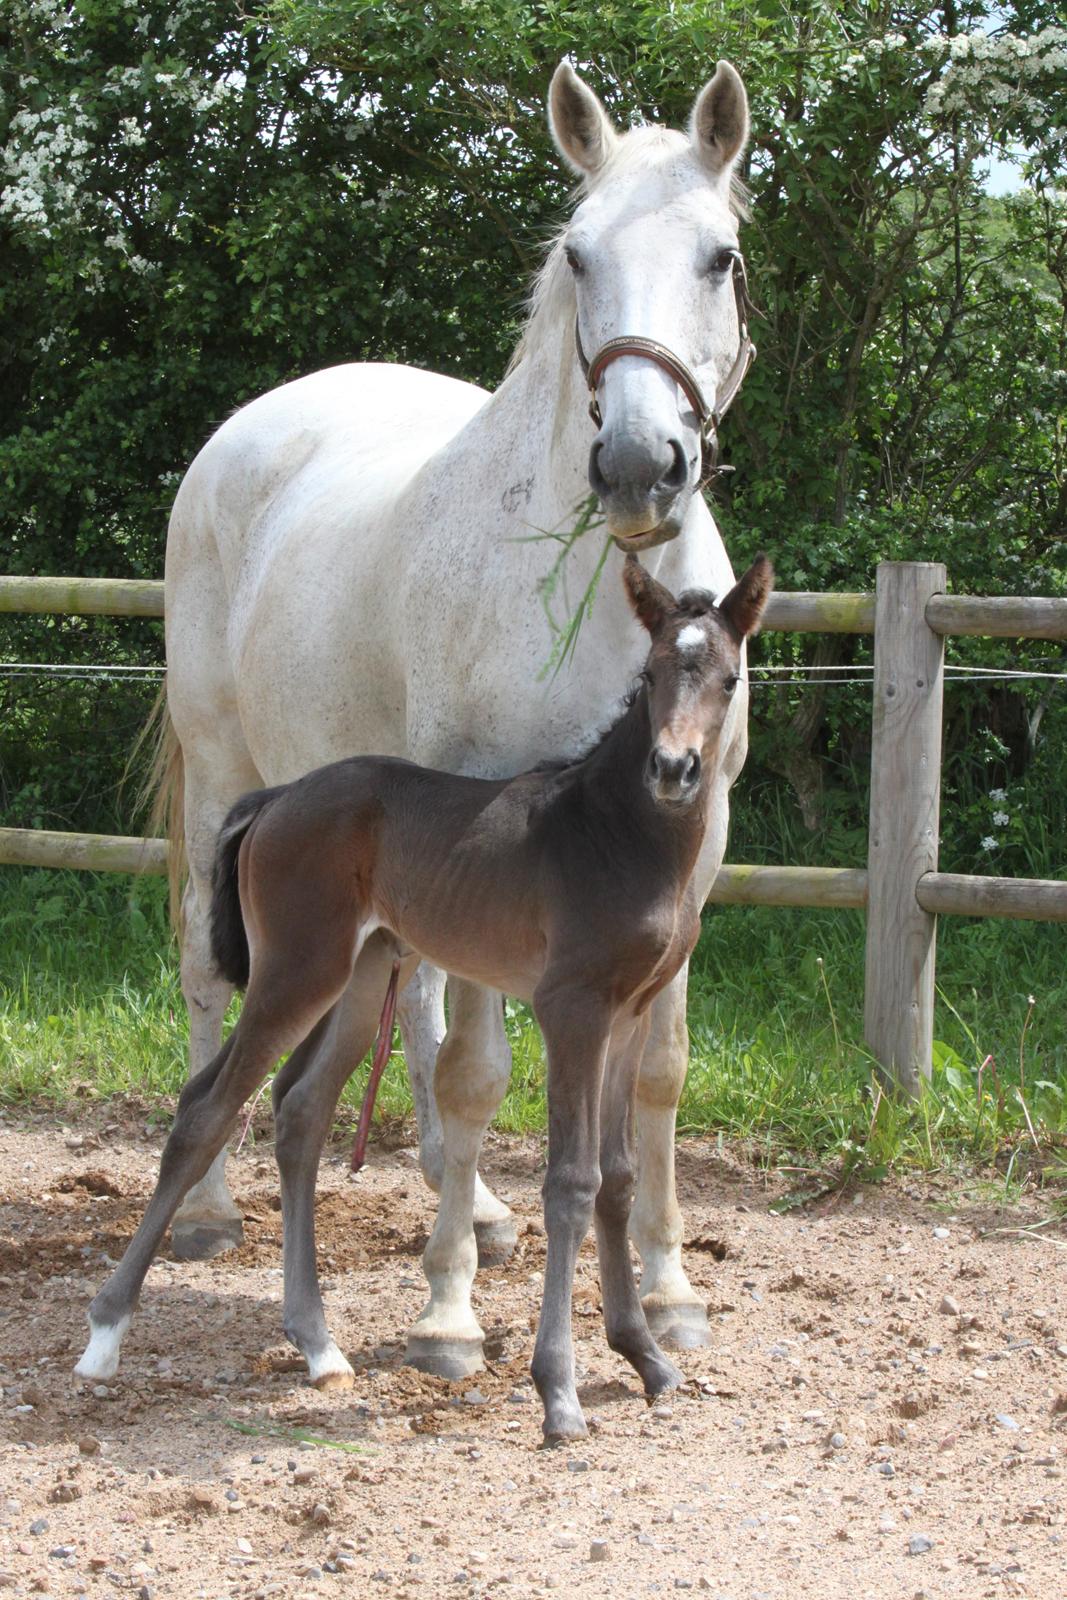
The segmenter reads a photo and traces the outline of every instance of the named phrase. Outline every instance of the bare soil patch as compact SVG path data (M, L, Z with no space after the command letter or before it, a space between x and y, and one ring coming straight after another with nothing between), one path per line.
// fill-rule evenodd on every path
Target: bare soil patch
M456 1385L402 1367L403 1336L424 1301L419 1259L434 1211L411 1151L377 1152L354 1180L341 1145L322 1165L318 1241L332 1329L358 1372L352 1394L319 1395L280 1336L280 1218L272 1153L262 1141L236 1159L232 1176L247 1228L244 1248L211 1264L155 1264L115 1382L92 1387L70 1376L85 1339L85 1308L136 1223L153 1181L161 1135L134 1120L65 1132L52 1117L22 1114L0 1120L0 1587L14 1594L164 1597L534 1595L635 1596L691 1589L734 1600L1029 1596L1060 1600L1067 1592L1064 1455L1067 1447L1067 1337L1062 1226L1026 1232L1048 1216L1038 1201L1000 1212L937 1179L865 1189L783 1217L769 1211L779 1185L705 1141L683 1142L678 1156L690 1276L709 1301L714 1347L678 1357L691 1382L670 1404L647 1408L633 1374L604 1344L594 1257L587 1247L580 1264L575 1321L583 1403L595 1426L585 1444L548 1452L540 1447L540 1406L527 1378L545 1254L539 1211L542 1148L538 1140L491 1140L484 1170L520 1217L520 1246L509 1265L479 1273L475 1301L488 1338L489 1370Z

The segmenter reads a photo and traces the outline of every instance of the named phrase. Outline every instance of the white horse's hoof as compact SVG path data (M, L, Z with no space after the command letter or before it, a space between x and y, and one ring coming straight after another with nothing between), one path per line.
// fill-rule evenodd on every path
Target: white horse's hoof
M404 1362L417 1370L452 1380L469 1377L484 1368L481 1337L435 1336L413 1330L408 1336Z
M311 1384L322 1392L339 1392L351 1389L355 1382L355 1375L351 1366L333 1342L314 1356L308 1358L309 1377Z
M243 1242L243 1225L241 1216L214 1221L184 1222L176 1218L171 1230L171 1250L176 1259L189 1261L207 1261L231 1249L239 1248Z
M517 1245L517 1227L515 1218L510 1213L500 1219L473 1221L477 1246L479 1267L503 1265L509 1260Z
M96 1324L91 1317L89 1321L91 1333L90 1341L75 1368L75 1375L84 1379L98 1381L112 1378L118 1370L121 1344L131 1319L127 1315L112 1325Z
M653 1303L642 1302L650 1332L659 1345L677 1349L690 1349L705 1348L711 1344L711 1334L705 1307L701 1302Z

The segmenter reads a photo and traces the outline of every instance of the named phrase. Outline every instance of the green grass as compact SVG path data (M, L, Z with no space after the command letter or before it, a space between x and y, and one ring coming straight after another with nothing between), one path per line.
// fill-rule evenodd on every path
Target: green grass
M1059 1177L1067 1134L1067 968L1064 929L1036 924L942 919L939 934L935 1069L931 1087L917 1108L880 1097L862 1042L863 920L859 913L720 907L709 912L693 964L690 995L691 1065L679 1117L680 1130L748 1141L757 1159L810 1173L812 1184L852 1169L875 1175L894 1164L989 1166ZM2 868L0 875L0 1100L46 1099L65 1109L84 1098L126 1094L164 1104L183 1084L186 1021L160 881ZM516 1067L497 1126L519 1133L544 1128L543 1063L539 1036L525 1007L508 1002L507 1021ZM412 1109L401 1056L395 1050L383 1080L378 1115L395 1120ZM365 1064L349 1084L342 1104L356 1106L365 1080Z

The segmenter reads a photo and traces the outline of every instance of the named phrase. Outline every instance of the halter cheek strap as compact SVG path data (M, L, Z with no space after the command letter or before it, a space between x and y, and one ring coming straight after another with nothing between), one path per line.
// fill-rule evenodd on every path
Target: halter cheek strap
M717 433L722 420L736 396L758 351L749 334L748 319L754 308L748 293L747 278L743 257L737 251L733 257L732 277L740 338L738 353L726 378L716 393L714 406L709 406L694 373L669 348L652 339L626 335L607 341L589 360L583 350L577 317L575 321L575 341L578 360L590 391L589 414L598 428L603 425L597 392L604 370L617 358L633 355L653 361L671 376L685 395L697 416L702 448L702 484L708 483L717 475L728 470L717 465Z

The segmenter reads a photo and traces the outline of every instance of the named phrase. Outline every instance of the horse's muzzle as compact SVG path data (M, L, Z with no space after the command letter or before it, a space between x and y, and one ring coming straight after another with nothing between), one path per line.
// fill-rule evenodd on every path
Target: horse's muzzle
M590 451L589 480L604 509L609 531L621 548L635 552L666 541L680 533L694 485L695 466L679 439L628 436L617 438L606 428L600 431Z

